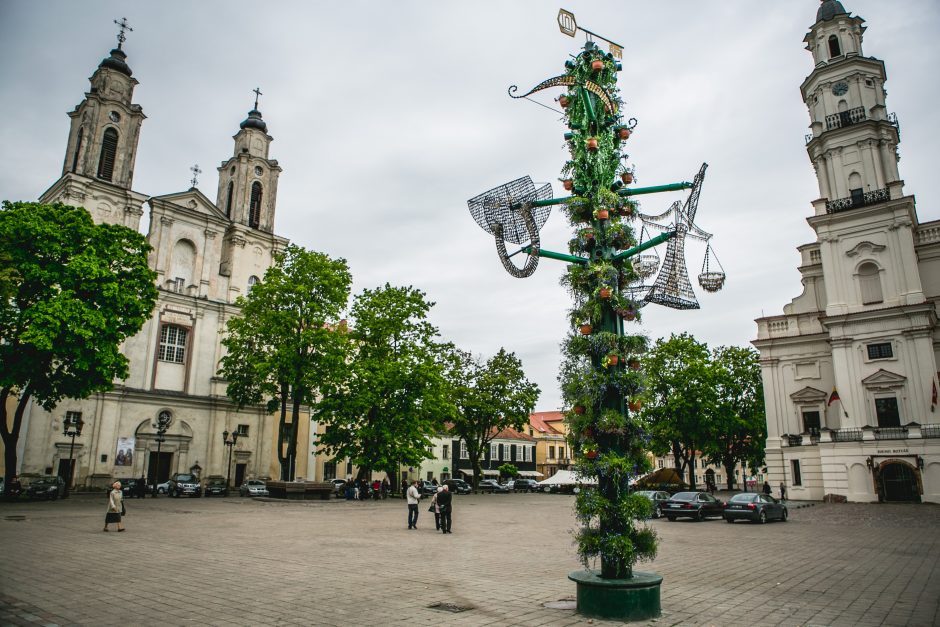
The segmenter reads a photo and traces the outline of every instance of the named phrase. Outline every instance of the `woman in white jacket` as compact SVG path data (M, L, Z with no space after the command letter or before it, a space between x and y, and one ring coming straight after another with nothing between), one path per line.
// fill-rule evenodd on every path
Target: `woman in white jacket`
M118 480L111 486L113 488L109 494L108 503L108 507L106 515L105 524L103 531L108 532L109 530L108 525L116 522L119 533L125 531L122 521L122 514L124 510L123 501L122 485Z

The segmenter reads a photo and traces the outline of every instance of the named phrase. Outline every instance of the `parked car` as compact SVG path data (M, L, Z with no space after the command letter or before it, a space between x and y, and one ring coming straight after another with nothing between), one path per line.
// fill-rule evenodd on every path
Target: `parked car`
M345 496L346 482L344 479L335 478L330 480L333 486L333 492L338 498L342 498Z
M269 494L264 481L254 479L247 480L240 486L239 491L241 496L268 496Z
M739 519L749 520L755 522L764 523L771 519L778 519L785 522L788 516L787 508L777 499L768 495L756 493L741 493L733 496L729 501L724 511L723 516L727 523L731 523Z
M167 481L157 484L157 490L158 494L168 494L170 489L171 480L167 480ZM150 486L151 492L152 490L152 486Z
M670 496L668 492L662 491L645 490L641 491L637 491L636 494L643 496L650 500L653 505L653 510L652 517L657 519L663 516L663 506L665 502L669 500Z
M535 492L539 490L538 483L533 479L523 479L515 479L513 490L517 492Z
M506 486L499 484L496 480L490 479L485 479L480 481L478 488L483 492L496 493L508 493L511 491Z
M188 473L177 473L170 478L168 491L173 497L189 496L200 497L202 493L201 485L198 479L194 474Z
M724 503L707 493L703 492L678 492L663 504L662 510L667 519L672 522L681 517L692 518L697 521L701 521L709 517L722 517L724 510Z
M471 486L465 481L461 479L448 479L443 482L443 485L447 485L450 492L457 494L469 494L472 490Z
M122 493L124 498L142 497L139 489L140 480L137 478L126 478L118 480L122 483Z
M506 481L502 484L507 490L511 491L514 489L514 485L515 481L512 479Z
M424 480L420 482L419 489L421 496L432 496L437 493L439 486L430 481Z
M225 477L217 476L210 476L207 480L204 490L204 497L215 496L228 496L228 486Z
M60 477L56 475L45 475L34 478L30 481L26 489L26 493L27 497L32 499L55 500L65 494L65 481Z

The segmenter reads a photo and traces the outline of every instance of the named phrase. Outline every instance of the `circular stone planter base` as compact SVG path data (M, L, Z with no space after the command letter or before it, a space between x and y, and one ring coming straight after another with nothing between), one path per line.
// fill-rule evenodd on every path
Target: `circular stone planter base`
M604 579L599 576L599 571L581 570L569 573L568 578L577 584L577 613L586 616L633 621L653 619L661 616L660 593L662 577L653 573L635 572L630 579Z

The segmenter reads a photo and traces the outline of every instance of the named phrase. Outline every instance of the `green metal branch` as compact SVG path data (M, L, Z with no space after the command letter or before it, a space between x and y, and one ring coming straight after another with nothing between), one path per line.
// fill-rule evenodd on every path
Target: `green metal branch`
M674 191L678 191L692 188L694 184L687 182L676 183L656 186L635 188L627 188L619 190L618 194L622 196L631 196L654 193Z
M656 246L670 239L676 235L677 231L668 231L644 243L615 255L612 260L626 259L636 255L648 249Z
M547 258L579 264L587 264L588 260L586 258L559 253L539 248L534 250L537 256ZM532 246L526 246L521 249L528 254L532 254L533 250Z

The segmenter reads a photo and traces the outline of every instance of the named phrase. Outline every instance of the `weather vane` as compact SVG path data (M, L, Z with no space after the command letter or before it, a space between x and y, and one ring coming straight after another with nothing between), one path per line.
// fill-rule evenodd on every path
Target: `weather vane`
M202 173L202 172L197 163L190 168L190 170L193 174L191 181L191 188L195 188L198 184L198 175Z
M260 95L264 95L263 94L260 90L260 88L256 87L253 91L254 94L255 92L255 97L254 110L258 110L258 104Z
M118 49L121 50L122 46L126 39L125 31L129 31L133 32L133 28L130 27L127 22L126 17L122 17L120 22L116 20L113 20L114 23L119 26L119 32L117 36L118 44Z

